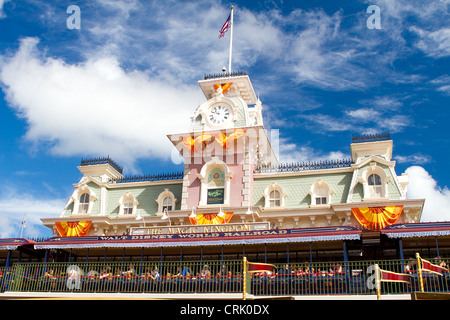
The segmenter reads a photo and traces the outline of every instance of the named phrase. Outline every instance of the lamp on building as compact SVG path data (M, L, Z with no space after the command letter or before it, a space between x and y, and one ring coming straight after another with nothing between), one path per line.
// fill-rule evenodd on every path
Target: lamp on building
M163 212L164 212L162 217L160 218L163 220L167 220L168 218L169 222L169 226L171 226L171 221L166 208L165 208Z
M189 219L195 220L195 224L198 224L197 215L194 210L194 209L193 207L191 214L189 215Z
M145 220L143 216L142 217L139 210L138 213L138 214L136 218L134 219L136 220L140 221L138 220L143 220L144 227L146 227L145 222Z
M246 212L244 213L247 215L252 215L253 222L255 222L254 213L251 209L249 205L248 208Z
M223 223L226 223L225 214L222 209L222 206L220 206L220 208L219 212L217 216L221 218L223 218Z

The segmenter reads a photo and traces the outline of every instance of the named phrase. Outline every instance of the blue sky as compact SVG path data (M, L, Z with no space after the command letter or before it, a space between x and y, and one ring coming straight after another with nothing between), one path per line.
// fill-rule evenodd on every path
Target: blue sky
M397 175L407 171L410 180L409 198L427 198L423 221L450 220L450 173L448 169L450 144L448 124L450 102L450 0L417 1L397 0L374 1L174 1L103 0L79 1L0 0L0 237L18 237L22 216L27 213L25 236L50 235L40 224L39 217L58 217L81 175L77 168L82 157L109 156L123 165L127 174L163 172L181 169L171 162L171 144L165 136L189 127L189 117L205 99L196 83L206 74L219 72L228 62L228 34L219 41L218 32L228 16L231 4L235 6L233 50L233 70L246 70L264 106L265 127L280 131L280 157L283 162L350 158L351 134L390 132L393 141ZM80 29L68 29L67 20L72 16L66 10L71 4L80 7ZM380 28L369 28L373 11L366 12L370 5L378 6Z

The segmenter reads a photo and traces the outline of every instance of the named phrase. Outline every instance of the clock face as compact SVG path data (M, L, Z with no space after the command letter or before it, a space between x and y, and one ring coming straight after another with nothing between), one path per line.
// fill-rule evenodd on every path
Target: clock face
M231 118L231 114L230 110L227 106L223 105L217 105L213 107L208 111L207 118L209 122L210 123L215 126L219 126L224 124L226 122Z

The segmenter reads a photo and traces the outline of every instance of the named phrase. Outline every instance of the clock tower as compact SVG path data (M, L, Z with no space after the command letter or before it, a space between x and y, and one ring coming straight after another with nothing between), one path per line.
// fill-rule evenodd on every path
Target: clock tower
M262 103L256 96L249 77L245 73L237 72L230 74L207 75L203 80L198 82L207 100L196 109L190 119L190 132L167 135L183 157L185 164L181 205L181 210L197 210L214 212L220 209L236 211L247 210L252 203L253 172L256 165L278 165L278 160L272 149L267 133L263 126L262 109Z

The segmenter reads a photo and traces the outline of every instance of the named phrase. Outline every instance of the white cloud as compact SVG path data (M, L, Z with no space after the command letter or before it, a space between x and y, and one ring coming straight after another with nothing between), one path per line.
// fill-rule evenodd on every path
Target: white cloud
M0 76L9 105L29 124L25 139L37 146L48 146L53 154L66 156L79 155L109 155L117 161L129 166L138 158L168 159L170 155L171 145L165 134L180 132L183 128L188 129L189 119L195 106L205 99L196 87L184 85L175 81L170 83L154 77L152 78L139 71L125 72L114 57L90 59L83 63L75 65L66 64L63 60L44 57L37 47L38 40L33 38L22 39L20 48L12 58L6 59L1 69Z
M395 160L399 163L409 163L417 165L422 165L431 162L431 157L429 156L418 153L415 154L407 156L403 156L399 155L395 156Z
M411 27L410 30L416 32L420 37L416 44L416 46L428 55L437 58L446 57L450 55L450 28L442 28L435 31L429 31L422 29L418 27Z
M9 0L0 0L0 19L6 17L6 15L4 13L3 8L6 2L11 1Z
M380 116L380 112L377 111L371 108L360 108L362 109L358 109L346 111L346 114L351 117L365 122L369 120L369 119L373 119Z
M23 234L24 237L40 237L44 234L50 237L52 233L48 228L42 226L41 218L51 218L59 216L65 205L66 199L48 198L37 198L29 194L20 192L12 188L4 188L6 191L1 194L0 199L0 238L15 237L19 237L21 230L21 223L26 213L26 225Z
M279 141L271 141L272 146L276 145L279 149L279 162L283 164L291 163L304 162L320 161L339 160L343 160L349 157L339 151L333 151L326 153L316 150L308 146L300 146L294 143L290 143L288 139L284 138L280 138Z
M450 95L450 76L446 74L444 75L442 75L430 81L430 83L436 86L437 86L437 89L436 90L440 91L447 95Z
M412 166L407 169L406 172L409 178L408 193L408 199L425 199L425 202L421 222L444 221L450 221L450 191L447 187L441 188L433 178L423 167L417 166Z

